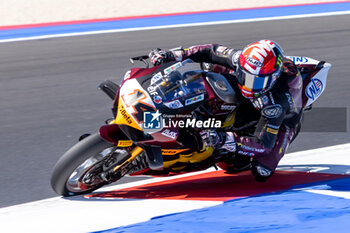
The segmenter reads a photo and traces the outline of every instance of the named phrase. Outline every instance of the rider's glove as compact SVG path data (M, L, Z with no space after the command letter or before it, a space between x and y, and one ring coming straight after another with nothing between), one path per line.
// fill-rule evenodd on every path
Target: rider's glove
M215 149L223 149L227 151L234 152L236 151L236 146L235 137L233 133L231 132L218 132L214 130L208 130L210 129L206 130L202 130L200 133L201 136L203 141L207 146L212 147Z
M208 147L218 148L222 144L222 140L221 135L216 132L215 130L207 129L206 130L202 130L200 133L200 135L202 139L204 144Z
M254 160L252 163L251 171L254 176L256 181L262 182L266 182L268 178L269 178L273 175L273 171L265 166Z
M225 140L222 146L221 147L221 148L227 150L225 151L236 152L237 148L237 144L236 142L234 133L230 132L226 132L225 135Z
M167 62L174 61L175 59L173 53L170 51L168 51L162 50L158 48L150 51L149 55L151 63L155 66L160 65Z

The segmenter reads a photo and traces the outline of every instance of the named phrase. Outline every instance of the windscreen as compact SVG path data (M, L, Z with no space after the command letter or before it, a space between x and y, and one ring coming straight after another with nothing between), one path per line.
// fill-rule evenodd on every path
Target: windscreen
M204 96L206 92L201 70L193 71L193 66L189 65L192 63L177 63L169 67L164 70L164 75L156 80L152 85L162 99L163 104L170 108L174 109L179 108L204 100Z

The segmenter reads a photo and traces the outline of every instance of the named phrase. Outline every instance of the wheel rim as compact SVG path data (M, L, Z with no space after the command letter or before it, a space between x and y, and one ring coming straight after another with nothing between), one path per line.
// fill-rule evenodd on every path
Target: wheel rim
M103 163L104 159L111 155L115 151L115 147L110 147L100 152L86 160L79 166L75 169L66 182L66 186L69 191L73 193L82 192L87 191L93 189L103 183L105 183L105 180L93 173L93 171L100 168L102 169L101 163Z

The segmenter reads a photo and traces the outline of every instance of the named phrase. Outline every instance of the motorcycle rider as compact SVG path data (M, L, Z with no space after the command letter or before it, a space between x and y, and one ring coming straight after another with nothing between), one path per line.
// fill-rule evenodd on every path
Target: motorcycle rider
M151 62L156 65L172 61L180 61L189 58L196 62L211 64L210 70L224 75L241 98L243 102L239 107L244 114L243 118L248 118L258 112L258 122L252 135L244 136L233 133L220 134L213 130L206 131L201 135L204 141L215 148L224 149L249 159L251 170L257 181L266 181L274 172L280 160L283 156L297 131L302 114L302 78L293 61L285 57L282 49L276 42L269 40L261 40L247 45L242 51L216 44L197 45L186 48L176 48L168 51L159 49L152 50L150 54Z

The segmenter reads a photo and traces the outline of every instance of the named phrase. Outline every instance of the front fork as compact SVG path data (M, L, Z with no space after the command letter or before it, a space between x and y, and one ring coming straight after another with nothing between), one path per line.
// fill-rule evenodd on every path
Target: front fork
M130 169L122 169L125 168L138 156L143 152L143 149L141 147L137 146L131 150L130 153L130 158L125 161L121 164L114 167L113 170L114 172L118 172L119 170L123 173L125 172L124 176L129 170ZM127 171L122 171L125 170Z

